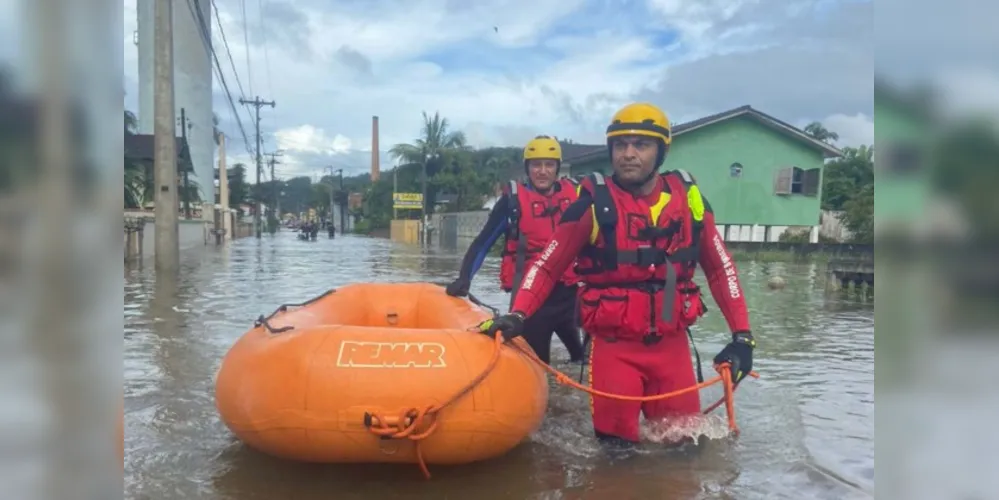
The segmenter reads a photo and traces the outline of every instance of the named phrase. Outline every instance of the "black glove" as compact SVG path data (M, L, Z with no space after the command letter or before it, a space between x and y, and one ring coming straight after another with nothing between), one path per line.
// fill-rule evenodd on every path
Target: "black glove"
M490 320L483 322L480 326L480 331L485 334L494 338L497 331L501 331L505 340L508 341L518 336L522 335L525 317L522 313L516 312L498 316Z
M753 351L756 345L755 340L750 332L734 332L732 342L725 346L714 359L714 364L729 363L732 373L732 380L734 384L738 383L747 375L752 371L753 359Z
M456 297L464 297L468 295L470 287L470 280L463 278L459 278L446 286L446 292L449 296Z

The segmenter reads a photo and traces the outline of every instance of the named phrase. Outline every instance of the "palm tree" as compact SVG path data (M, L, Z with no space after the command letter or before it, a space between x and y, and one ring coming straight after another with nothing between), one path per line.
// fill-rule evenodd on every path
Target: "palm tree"
M819 141L831 144L839 139L838 134L825 128L820 122L812 122L804 128L805 133Z
M460 131L451 131L448 120L440 116L438 111L431 118L425 111L422 113L424 124L421 131L421 136L411 144L397 144L389 150L390 157L404 164L414 163L423 165L428 178L433 176L437 169L442 165L450 164L456 157L459 152L468 150L465 134ZM434 206L431 200L435 198L434 193L428 189L424 206L430 209Z
M212 112L213 130L213 138L216 145L217 146L221 145L221 137L223 133L220 128L220 119L216 112Z
M142 165L131 160L126 150L124 157L124 199L125 207L132 208L141 208L147 200L147 184L146 173ZM124 110L124 135L126 139L135 134L137 127L137 119L134 113L128 110Z
M441 159L457 151L467 149L465 134L460 131L451 131L448 120L440 116L438 111L431 117L423 112L424 124L422 128L420 137L411 144L398 144L389 149L389 154L393 159L402 160L402 164L413 163L421 164L431 159Z

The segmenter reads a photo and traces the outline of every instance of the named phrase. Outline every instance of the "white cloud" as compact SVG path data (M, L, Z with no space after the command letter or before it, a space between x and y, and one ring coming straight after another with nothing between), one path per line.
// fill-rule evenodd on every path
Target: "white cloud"
M274 133L279 149L306 153L329 154L345 153L350 151L352 143L350 139L337 133L332 137L328 137L323 129L306 124L297 127L279 130Z
M836 143L836 147L857 147L861 145L872 145L874 142L874 123L872 117L862 113L858 113L853 115L837 114L832 115L820 121L827 130L837 133L840 139Z
M940 90L940 105L947 114L953 117L962 117L970 115L987 116L996 119L999 115L999 69L994 69L971 66L964 66L943 71L935 80Z
M231 54L246 96L276 100L276 107L261 109L264 151L286 150L278 175L318 173L333 160L352 173L366 172L370 166L371 116L379 116L383 169L394 163L384 152L396 143L412 141L420 133L423 111L441 113L455 129L464 130L472 145L521 145L532 136L543 133L599 144L606 119L622 103L642 96L641 90L676 74L681 88L665 87L673 97L661 101L674 118L683 119L727 109L730 99L746 97L747 103L792 123L814 116L832 116L841 136L863 138L865 132L857 113L870 113L853 98L855 85L812 81L814 88L826 88L824 106L814 107L804 98L790 100L786 88L770 89L772 80L747 73L738 51L774 46L773 27L789 9L781 3L734 0L651 0L622 8L621 2L538 2L534 0L414 0L403 7L387 0L329 2L324 0L264 0L262 16L255 1L246 3L250 48L245 47L240 4L234 0L216 0ZM136 93L137 56L131 33L135 28L135 0L125 0L124 40L127 92ZM247 150L225 101L215 100L215 108L229 137L230 162ZM802 58L775 57L767 60L780 66L754 68L761 74L800 74L796 82L809 82ZM218 56L234 99L242 97L213 16L212 31ZM814 35L798 33L788 23L779 42L789 47ZM251 142L254 122L250 111L236 104ZM710 67L707 77L682 77L697 62ZM844 69L847 73L863 71L862 65ZM248 50L252 66L252 80L246 64ZM829 98L838 92L848 98ZM819 0L799 0L796 5ZM220 96L221 84L213 82Z

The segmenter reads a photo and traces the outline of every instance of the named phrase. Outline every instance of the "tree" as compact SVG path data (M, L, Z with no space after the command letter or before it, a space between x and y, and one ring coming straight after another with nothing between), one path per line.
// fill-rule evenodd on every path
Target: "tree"
M838 140L839 138L838 134L827 129L819 122L812 122L804 128L805 133L817 140L830 144Z
M126 152L124 152L124 202L125 208L140 208L153 197L148 184L151 179L147 179L146 172L142 165L131 160ZM134 135L137 129L137 119L134 113L128 110L124 110L124 135L125 139Z
M448 120L440 116L438 111L431 117L423 112L424 124L421 131L421 135L411 144L397 144L388 151L391 158L413 164L426 165L426 174L428 178L428 186L424 204L427 208L428 213L432 213L436 195L436 191L429 181L443 166L449 164L456 159L458 153L467 150L466 137L462 131L451 131Z
M241 205L247 203L249 196L249 187L246 182L245 178L246 174L246 168L244 164L240 163L236 163L232 167L227 169L227 173L229 196L229 205L242 213Z
M875 149L871 146L862 145L857 148L848 147L842 148L843 156L828 162L824 167L822 197L822 209L827 210L837 211L843 210L845 205L859 190L868 185L873 185L874 179L873 162Z
M844 207L845 211L841 217L841 221L851 233L853 242L869 244L874 243L874 185L872 183L864 186L858 193L845 203Z
M967 220L974 221L975 238L988 244L999 242L999 205L996 201L995 187L999 182L999 130L989 118L970 118L946 127L932 149L932 155L928 162L931 169L929 178L939 194L956 200Z

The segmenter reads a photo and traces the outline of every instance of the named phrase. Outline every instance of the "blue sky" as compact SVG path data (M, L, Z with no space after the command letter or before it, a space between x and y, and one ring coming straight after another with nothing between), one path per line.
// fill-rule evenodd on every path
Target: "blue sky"
M440 112L475 145L519 145L541 133L599 143L604 124L616 108L634 99L648 99L664 107L674 121L684 121L746 103L798 125L819 119L842 135L846 144L868 143L872 134L870 88L873 60L864 37L871 31L871 3L839 0L569 0L557 3L532 0L487 0L475 3L446 0L335 2L316 0L246 2L250 47L244 46L244 22L238 0L215 0L240 80L255 93L278 102L277 108L262 111L265 150L284 149L287 155L278 175L287 176L320 171L324 164L336 163L353 172L365 171L370 162L371 115L379 115L381 149L414 139L421 126L421 111ZM125 54L126 105L135 109L137 58L131 39L135 24L135 0L125 1L123 38ZM230 136L239 136L232 115L216 80L215 110ZM232 68L213 19L213 39L231 91L236 92ZM230 141L230 162L247 160L246 145ZM249 111L237 105L245 125L252 124ZM817 53L802 54L798 47L818 47ZM385 167L393 161L382 154Z

